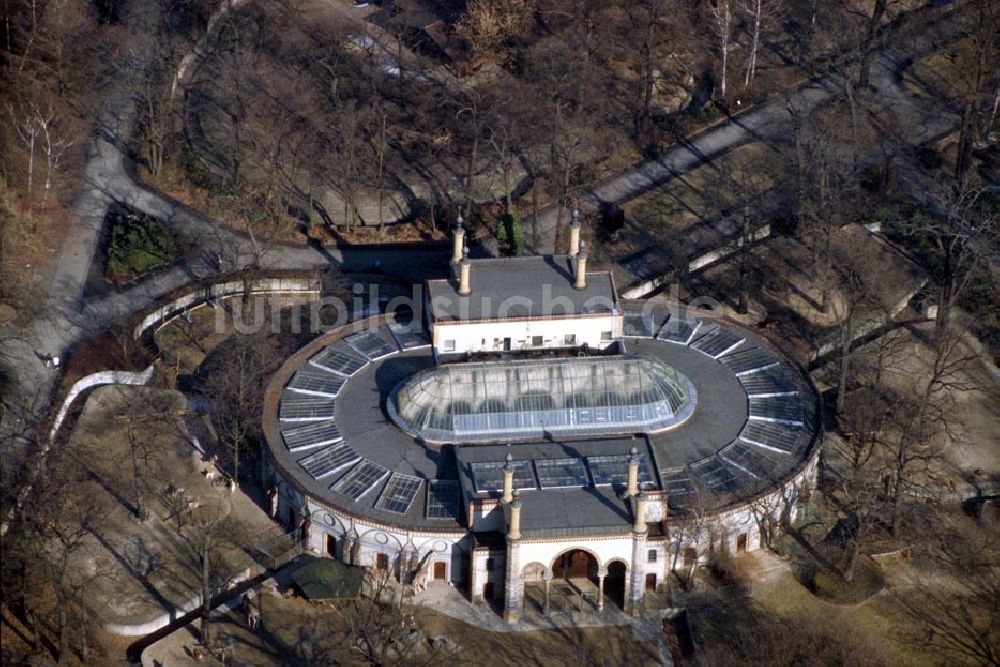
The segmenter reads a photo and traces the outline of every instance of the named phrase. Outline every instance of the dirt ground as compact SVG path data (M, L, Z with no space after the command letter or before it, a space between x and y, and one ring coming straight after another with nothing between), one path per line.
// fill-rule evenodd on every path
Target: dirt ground
M721 238L733 232L719 221L721 211L732 206L731 197L719 195L728 179L745 177L756 188L767 191L774 183L775 175L762 170L750 174L750 166L766 160L772 150L761 143L753 143L738 148L621 205L626 217L625 225L616 241L608 240L606 230L601 228L602 216L596 211L582 211L582 237L588 240L588 251L594 266L613 270L617 284L623 287L634 283L638 276L649 277L668 270L686 253L718 246Z
M414 615L414 624L423 639L422 649L405 662L419 663L437 637L447 637L457 655L447 661L461 664L512 665L616 665L650 665L659 663L657 649L648 643L636 641L629 627L578 628L521 632L497 632L482 629L425 608L418 608ZM234 646L234 661L247 665L308 664L321 654L349 664L361 664L347 649L345 620L334 603L313 603L300 598L262 594L261 599L261 628L256 632L249 629L242 613L228 612L218 618L212 631L222 644ZM193 628L179 631L150 648L146 655L167 664L178 664L188 657L190 649L198 642Z
M823 623L832 627L839 626L847 631L855 645L871 652L870 663L921 665L937 664L916 646L905 641L898 628L908 621L900 616L888 592L882 592L858 605L838 605L825 602L812 595L796 579L784 563L773 554L761 553L751 556L757 560L758 575L754 576L752 598L768 612L782 617L801 619L808 623L810 619L823 619Z
M963 88L961 63L969 61L974 45L971 36L952 42L947 49L933 52L915 61L905 70L903 81L907 88L917 95L942 101L947 100L956 100L962 93Z
M310 305L315 300L315 296L274 294L254 298L253 311L243 318L234 312L234 308L239 308L242 300L238 297L218 299L213 307L203 303L170 319L156 330L154 337L164 365L173 369L180 375L193 373L218 346L236 333L234 322L237 317L244 323L249 324L277 314L281 321L280 332L293 331L290 319L298 315L301 332L309 332Z
M940 471L960 485L976 470L981 471L979 476L1000 475L1000 444L997 439L1000 427L1000 385L995 378L1000 376L985 356L974 356L975 342L968 339L954 354L955 359L969 358L944 379L953 387L952 396L954 400L949 423L950 441L944 444L946 470ZM884 377L888 386L900 392L912 392L914 386L923 386L929 378L931 350L925 341L933 332L933 323L926 323L909 328L901 328L883 338L859 349L856 354L857 363L865 363L865 356L876 354L880 345L891 341L889 368ZM820 374L833 372L832 368L820 369Z
M97 389L89 396L68 444L91 480L83 482L107 514L77 565L82 573L92 577L84 597L103 623L138 624L161 613L165 606L184 603L198 590L199 574L188 544L177 530L176 507L168 501L169 489L178 489L197 509L181 513L187 523L198 512L220 512L231 518L234 532L222 538L230 544L258 542L280 532L261 509L242 493L231 493L202 474L209 467L181 417L188 407L181 393L157 389L108 386ZM144 502L151 518L141 523L134 519L135 495L133 491L129 433L130 428L142 448L140 468L145 480ZM218 574L225 579L254 566L244 551L231 547L222 549Z
M831 604L812 595L793 575L789 561L771 552L759 551L740 556L742 572L750 586L750 594L744 597L723 592L717 596L704 590L694 593L689 611L695 637L700 641L707 664L715 664L715 659L737 655L785 655L774 664L828 664L815 662L820 654L828 659L832 653L847 657L843 664L928 666L946 664L974 664L955 655L946 656L926 644L933 638L907 614L903 605L920 599L920 593L930 587L945 593L963 593L957 579L965 573L940 571L922 561L905 556L878 559L887 584L882 591L858 604ZM953 507L937 514L940 520L965 522L970 530L997 530L995 525L975 528L970 520ZM805 662L791 662L796 649ZM754 647L740 646L740 641L753 641ZM796 640L781 636L792 632L796 633Z

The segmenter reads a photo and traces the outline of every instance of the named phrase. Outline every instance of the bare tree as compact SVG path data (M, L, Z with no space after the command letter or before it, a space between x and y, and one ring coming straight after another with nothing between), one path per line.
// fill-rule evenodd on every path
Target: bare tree
M955 170L955 178L959 191L967 188L966 180L972 165L973 148L979 142L985 140L995 118L1000 96L1000 7L991 0L976 0L971 3L967 28L971 50L969 54L961 56L951 72L962 84L961 98L962 110Z
M858 85L865 88L868 84L870 75L871 61L874 51L875 39L888 5L888 0L874 0L871 11L864 28L864 36L859 48L861 56L858 79Z
M727 90L728 55L729 54L733 20L733 0L708 0L708 8L712 30L718 42L720 68L719 89L719 96L724 100Z
M346 642L353 660L377 665L396 664L433 665L459 657L459 647L453 642L435 642L428 650L420 632L416 631L414 620L420 608L409 607L395 592L389 571L372 567L366 568L362 597L336 608L336 618L346 631ZM400 559L403 555L398 552L392 560Z
M478 58L496 58L503 62L510 56L504 45L510 40L518 37L530 28L532 9L530 0L471 0L455 25L455 32L459 37L467 42L473 55Z
M761 542L766 549L775 550L775 541L782 527L790 525L792 512L795 505L799 500L797 491L795 487L786 485L779 492L765 493L754 498L749 503L750 511L757 526Z
M634 136L641 141L648 136L657 72L668 49L675 45L673 30L669 29L683 9L673 0L642 0L628 4L628 13L631 31L634 36L632 43L637 41L639 68L639 101L635 119Z
M882 288L879 279L883 257L879 254L875 240L866 238L861 229L851 229L862 233L853 236L846 236L846 231L835 239L832 250L832 256L836 269L836 287L839 298L833 308L838 330L837 415L843 412L851 374L852 350L858 332L864 326L882 320L886 314L881 312L881 304L877 296ZM857 237L861 235L861 244L857 243Z
M246 530L230 515L231 505L225 497L219 497L216 502L204 504L192 511L189 523L180 531L186 551L183 555L188 565L198 572L199 588L201 601L199 626L201 643L206 646L211 644L211 613L213 597L231 584L236 573L226 559L227 553L240 546Z
M54 630L57 657L60 665L73 661L74 634L77 640L77 653L85 663L89 658L90 645L88 639L90 613L81 595L99 577L111 577L113 573L96 562L90 567L82 567L94 536L104 523L111 507L100 494L94 493L81 478L78 463L64 452L58 452L46 460L46 470L31 490L30 508L17 517L12 530L3 540L6 566L4 586L6 594L12 585L20 590L18 597L26 626L31 630L36 650L44 650L43 636L48 627ZM50 614L54 617L48 625L37 616ZM55 603L47 612L49 596L53 597Z
M270 334L266 318L256 331L244 334L237 333L217 349L205 365L201 375L203 379L202 389L212 402L211 420L233 470L233 478L239 483L241 466L249 456L257 455L256 448L264 441L261 429L261 410L264 388L269 377L280 364L283 357L281 348ZM252 300L254 308L264 307L263 299Z
M926 527L914 558L921 563L921 573L909 579L904 586L892 587L893 598L903 612L915 625L904 629L910 639L943 661L994 665L1000 663L1000 607L996 604L1000 596L1000 553L996 548L1000 535L995 524L958 524L951 518L935 514ZM935 582L929 585L922 572L929 572Z
M25 175L27 200L31 201L33 193L33 183L35 167L35 161L37 146L41 129L38 125L34 105L30 103L21 102L16 106L8 101L7 106L8 114L17 137L28 154L28 158Z
M777 18L782 8L780 4L782 0L744 0L743 8L750 26L751 36L743 87L749 89L753 82L757 67L757 57L761 40L762 28Z
M910 489L926 485L933 480L936 466L941 460L948 445L960 442L960 416L955 408L956 394L975 388L965 373L976 359L976 355L969 352L960 335L954 332L942 340L930 342L930 367L927 372L914 374L906 399L895 403L893 414L897 420L895 437L887 437L881 442L885 464L885 489L890 512L890 529L894 535L899 533L902 516L902 505Z
M176 408L167 393L142 387L116 386L114 390L117 395L117 412L115 416L124 431L130 474L130 491L133 511L138 521L144 521L148 518L147 498L153 482L162 480L165 472L162 468L164 449L164 439L176 432Z
M988 268L1000 254L997 232L1000 227L996 214L981 202L981 192L970 188L960 189L945 188L943 192L932 193L932 200L937 210L930 214L919 213L898 221L895 225L900 232L925 249L925 257L938 288L935 337L943 341L948 337L953 308L966 293L973 280L979 275L990 279L991 274Z

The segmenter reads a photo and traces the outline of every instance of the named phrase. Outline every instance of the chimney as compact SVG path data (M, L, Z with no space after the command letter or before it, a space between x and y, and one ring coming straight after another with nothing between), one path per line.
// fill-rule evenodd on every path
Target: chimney
M569 227L570 233L569 249L568 254L572 257L576 257L580 251L580 229L579 210L575 206L572 212L572 219Z
M505 463L503 469L503 490L500 502L505 504L512 502L513 486L513 474L512 457L510 453L508 452L505 458Z
M468 253L467 249L463 249L461 261L459 265L459 284L458 295L465 296L471 294L471 263L467 257Z
M576 272L574 284L574 288L578 290L582 290L586 288L586 270L587 254L585 250L585 241L580 241L579 245L580 251L576 258Z
M626 498L637 495L639 491L638 486L638 481L639 465L640 461L637 448L633 446L630 451L630 457L628 460L628 468L627 487L625 495Z
M641 492L638 496L635 497L634 506L635 515L634 517L633 532L637 534L645 533L647 531L647 527L645 519L645 513L647 498L645 492Z
M510 506L510 520L507 535L507 540L518 540L521 538L520 525L521 511L522 505L518 494L516 494Z
M454 229L453 227L453 242L451 262L456 263L460 262L463 258L463 255L465 231L463 225L463 219L459 213Z

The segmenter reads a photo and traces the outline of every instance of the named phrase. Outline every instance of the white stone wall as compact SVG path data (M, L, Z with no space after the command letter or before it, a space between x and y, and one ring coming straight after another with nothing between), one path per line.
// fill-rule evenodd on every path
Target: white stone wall
M472 502L473 512L471 524L474 531L480 532L498 530L502 529L502 514L496 502L484 502Z
M146 315L133 331L134 338L138 339L148 329L196 304L202 303L211 299L240 294L244 291L244 281L230 281L212 284L180 296L170 302L163 305ZM257 278L252 281L251 290L254 294L267 293L319 293L320 287L319 282L311 278Z
M738 552L738 541L740 536L745 534L747 539L746 551L758 550L763 545L757 520L750 504L732 508L701 522L700 533L695 536L691 530L670 542L667 553L669 564L665 566L664 572L672 566L679 570L684 568L684 549L695 548L698 555L698 563L707 563L710 546L734 554ZM774 508L775 519L780 514L782 493L787 498L797 498L804 490L814 487L818 461L818 450L798 475L759 500L758 507ZM792 514L793 522L801 519L805 508L802 502L796 501ZM676 563L672 562L677 553Z
M109 384L137 385L145 385L152 376L154 369L152 365L141 372L134 372L119 370L100 371L86 376L75 382L65 397L55 418L49 434L50 440L54 439L70 407L79 394L86 390L97 386Z
M446 580L455 583L462 581L464 568L462 560L466 558L470 547L470 538L464 533L443 533L428 531L400 529L362 519L355 518L309 499L308 504L310 519L308 549L319 554L327 554L327 534L335 540L337 547L335 555L343 561L347 561L347 554L343 553L344 535L354 530L360 541L359 565L375 566L377 554L385 554L391 571L396 576L409 571L408 560L400 566L398 561L401 556L408 559L412 544L421 559L430 552L429 567L432 578L435 563L444 563L446 567Z
M692 273L715 263L735 253L742 245L742 235L735 239L692 259L687 266L687 270ZM668 273L645 280L631 286L622 293L622 298L629 299L639 299L647 296L667 282L672 273ZM752 233L753 243L762 240L770 236L771 231L769 223L763 225Z
M502 600L504 585L505 555L501 552L491 552L487 549L481 548L474 551L472 558L472 562L470 574L471 594L473 601L484 599L484 592L485 584L493 583L493 592L492 601ZM492 568L487 567L489 559L492 559Z
M540 541L522 540L520 552L520 568L522 572L531 563L540 563L546 568L551 568L556 556L572 550L579 549L589 552L596 558L599 568L606 568L611 561L618 560L624 562L632 571L632 537L628 535L604 538L599 537L585 538L559 539Z
M621 336L622 320L621 315L610 314L600 316L558 319L478 322L460 323L437 323L432 326L433 343L437 351L444 354L459 353L495 352L504 351L504 338L510 338L511 351L578 346L585 343L592 348L602 349L612 343L613 339ZM567 342L566 335L575 335L575 342ZM541 345L535 345L533 338L541 336ZM611 338L603 339L601 334L609 334Z

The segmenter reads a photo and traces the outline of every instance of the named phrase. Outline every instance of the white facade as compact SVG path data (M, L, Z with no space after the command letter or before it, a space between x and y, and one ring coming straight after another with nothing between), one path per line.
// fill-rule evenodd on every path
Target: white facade
M463 322L437 322L432 324L433 344L438 353L451 354L532 350L537 349L587 346L594 349L603 349L622 336L622 319L619 313L605 313L598 315L544 319L525 318L521 319Z

